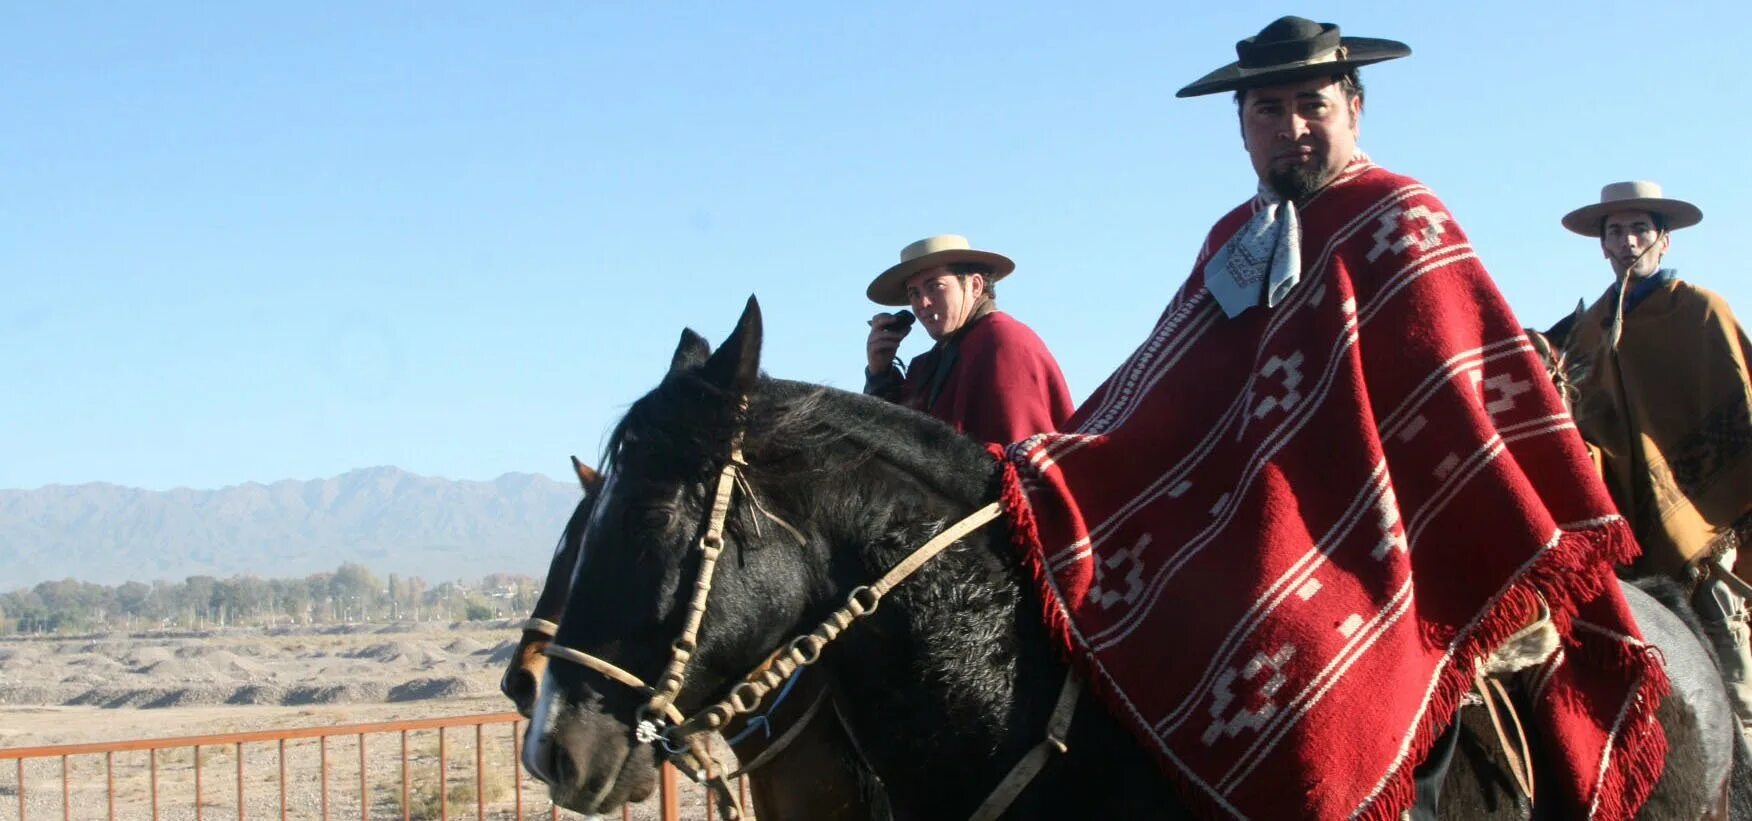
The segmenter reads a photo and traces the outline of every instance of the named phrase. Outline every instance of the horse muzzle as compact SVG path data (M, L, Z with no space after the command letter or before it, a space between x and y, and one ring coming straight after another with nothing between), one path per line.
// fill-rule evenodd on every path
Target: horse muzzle
M657 762L650 745L633 743L632 732L625 724L593 710L581 709L567 702L550 674L542 678L529 730L520 753L527 772L550 787L550 795L556 804L584 814L602 814L647 797L655 790Z

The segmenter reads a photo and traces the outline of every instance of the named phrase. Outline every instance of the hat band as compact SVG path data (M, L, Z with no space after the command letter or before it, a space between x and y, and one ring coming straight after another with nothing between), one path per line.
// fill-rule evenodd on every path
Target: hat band
M1338 46L1331 50L1308 58L1271 63L1255 68L1285 69L1330 63L1342 62L1348 58L1348 47Z

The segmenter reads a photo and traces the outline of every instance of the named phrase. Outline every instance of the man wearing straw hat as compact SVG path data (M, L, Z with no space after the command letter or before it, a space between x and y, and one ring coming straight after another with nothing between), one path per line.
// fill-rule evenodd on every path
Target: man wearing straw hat
M1150 335L1059 430L1007 448L1015 474L1003 493L1060 648L1204 815L1267 818L1397 818L1415 806L1428 810L1455 745L1454 719L1463 700L1478 697L1495 715L1507 700L1493 677L1519 668L1538 673L1526 723L1543 739L1539 799L1555 817L1632 817L1656 784L1666 743L1652 713L1666 689L1665 673L1639 641L1611 567L1635 556L1635 547L1539 359L1452 214L1422 183L1378 166L1357 147L1365 96L1357 69L1411 53L1400 41L1342 36L1338 25L1285 16L1235 45L1238 59L1180 90L1182 98L1234 91L1241 136L1259 187L1211 229L1187 278ZM1504 744L1516 781L1531 795L1528 763ZM1500 651L1531 637L1524 653Z
M911 326L899 313L879 313L871 320L866 349L867 359L865 392L929 413L981 442L1008 443L1057 428L1070 414L1073 406L1066 382L1054 357L1032 329L996 308L995 284L1014 270L1014 263L1004 255L972 248L966 237L940 234L903 247L900 262L878 275L867 288L867 297L885 306L909 306L935 344L931 350L914 358L903 372L894 355Z
M1634 181L1605 185L1599 201L1569 212L1561 221L1569 231L1598 240L1615 278L1602 297L1576 319L1566 347L1577 376L1576 422L1583 435L1599 449L1607 485L1643 546L1643 567L1699 583L1693 602L1701 618L1719 625L1711 634L1743 728L1752 728L1752 656L1744 583L1734 573L1738 544L1752 534L1752 377L1747 373L1752 344L1721 296L1683 280L1661 263L1671 244L1671 232L1698 224L1703 214L1691 203L1667 197L1654 182ZM1751 561L1737 568L1743 575Z

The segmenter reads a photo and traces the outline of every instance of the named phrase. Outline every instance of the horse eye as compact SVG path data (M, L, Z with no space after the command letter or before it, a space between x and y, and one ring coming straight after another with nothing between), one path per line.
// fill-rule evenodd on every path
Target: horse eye
M639 520L646 529L657 531L667 530L674 523L674 513L667 508L659 507L653 507L642 510L639 514Z

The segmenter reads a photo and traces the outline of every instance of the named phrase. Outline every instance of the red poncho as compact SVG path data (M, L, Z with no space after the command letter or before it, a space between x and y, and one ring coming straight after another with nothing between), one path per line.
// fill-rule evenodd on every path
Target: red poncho
M999 310L978 317L952 341L913 358L903 383L895 390L876 391L879 395L937 417L980 442L1011 443L1038 433L1056 430L1071 414L1074 407L1065 378L1050 351L1029 327ZM932 382L939 369L947 368L932 400Z
M1197 266L1148 339L1060 430L1009 446L1013 483L1005 496L1061 647L1197 806L1212 815L1266 818L1394 818L1415 799L1411 771L1454 717L1478 661L1547 602L1564 646L1536 675L1534 731L1559 750L1539 776L1564 817L1628 817L1645 799L1661 771L1666 738L1651 716L1668 682L1640 639L1610 570L1636 550L1522 330L1446 208L1424 186L1360 159L1301 208L1303 278L1282 304L1225 318L1203 285L1203 263L1260 205L1243 204L1214 226Z

